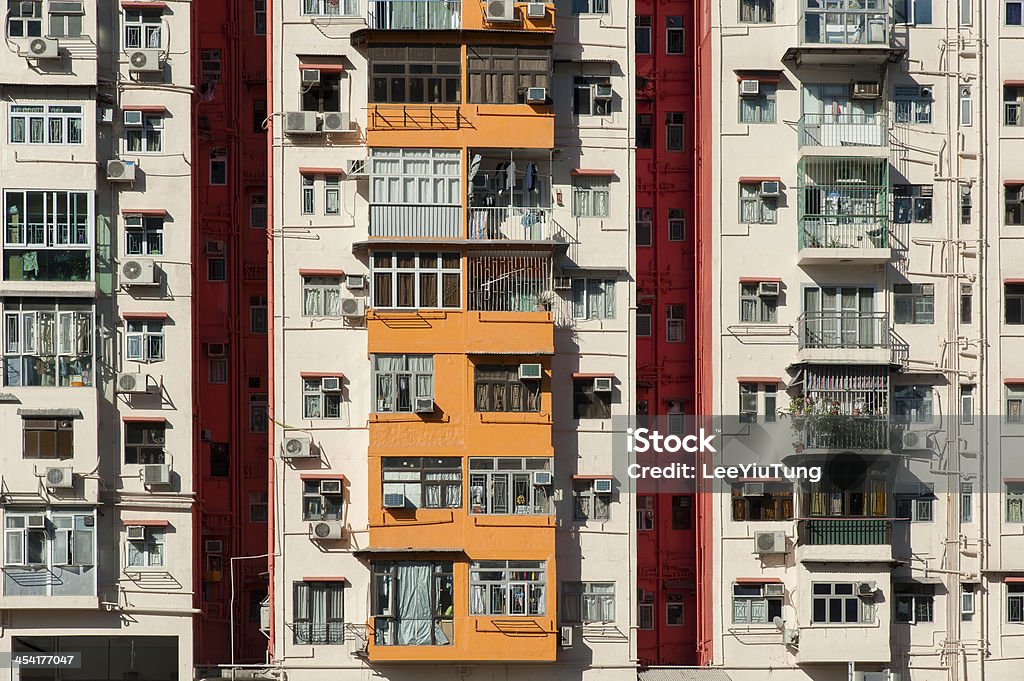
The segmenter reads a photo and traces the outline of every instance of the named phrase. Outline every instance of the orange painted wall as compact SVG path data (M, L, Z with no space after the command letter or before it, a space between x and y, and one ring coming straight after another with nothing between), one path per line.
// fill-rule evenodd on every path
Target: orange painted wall
M516 3L516 22L484 23L484 3L474 0L469 0L462 3L462 29L467 30L485 30L489 29L526 31L535 32L555 32L555 7L553 3L546 3L546 11L544 19L526 17L526 3Z
M369 104L367 142L369 147L446 148L471 147L507 147L513 144L517 148L546 149L554 147L554 114L550 105L500 104ZM515 130L514 141L508 137Z

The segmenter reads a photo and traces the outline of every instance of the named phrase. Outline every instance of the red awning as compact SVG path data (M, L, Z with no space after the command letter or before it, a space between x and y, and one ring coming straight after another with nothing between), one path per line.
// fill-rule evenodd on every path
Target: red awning
M779 83L781 79L781 71L763 72L759 72L737 71L737 81L748 80L755 80L766 83Z
M300 474L300 480L345 480L345 475L338 473L328 473L304 473Z
M611 475L573 475L572 478L574 480L588 480L607 479L611 479L614 477Z
M768 181L781 182L780 177L762 176L744 176L738 178L738 183L742 184L747 183L751 183Z
M126 423L166 423L166 418L162 416L123 416L122 421Z
M169 317L168 313L164 312L125 312L121 315L124 320L151 320L168 319Z
M782 583L782 579L775 577L741 577L735 579L735 583L740 584L749 584Z
M572 376L573 379L579 379L602 378L615 378L615 373L573 373Z
M776 384L780 384L784 381L779 377L749 376L737 376L737 383L755 383Z
M1024 577L1005 577L1003 581L1006 583L1024 583Z
M166 113L167 111L166 107L162 105L122 105L122 111L138 111L146 113Z
M345 375L341 372L300 372L300 376L305 379L311 379L332 377L343 378Z
M164 209L142 209L122 208L121 213L124 217L129 215L134 216L138 215L145 216L167 216L168 212Z
M1015 186L1024 185L1024 179L1007 179L1003 181L1003 186Z
M165 2L154 0L122 0L121 7L125 9L131 9L144 10L148 9L157 10L163 10L167 8L167 4Z
M1004 87L1024 87L1024 80L1006 80L1002 82Z
M166 527L170 525L169 521L162 519L123 519L123 526L127 526Z
M1024 385L1024 377L1010 377L1004 378L1003 385Z
M1003 281L1004 284L1024 284L1024 278L1004 278Z
M300 174L305 175L343 175L344 173L343 169L339 168L311 167L300 167L299 170Z
M615 171L611 169L592 169L576 168L571 171L571 175L576 176L615 176Z
M345 582L347 581L346 577L342 576L315 576L311 577L303 577L302 580L304 582Z
M300 269L299 272L300 276L307 276L311 277L316 276L324 276L326 277L335 276L339 277L344 275L344 271L336 269Z
M339 63L333 63L310 62L300 61L299 66L299 70L315 69L322 72L333 73L340 73L344 71L344 66Z
M740 283L753 283L770 282L781 283L784 281L780 278L776 277L741 277L739 280Z

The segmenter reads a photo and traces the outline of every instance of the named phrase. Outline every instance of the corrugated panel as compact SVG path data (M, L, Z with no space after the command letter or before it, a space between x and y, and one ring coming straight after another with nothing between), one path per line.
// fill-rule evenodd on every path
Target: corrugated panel
M694 668L651 668L638 672L639 681L732 681L731 677L724 670L704 667Z

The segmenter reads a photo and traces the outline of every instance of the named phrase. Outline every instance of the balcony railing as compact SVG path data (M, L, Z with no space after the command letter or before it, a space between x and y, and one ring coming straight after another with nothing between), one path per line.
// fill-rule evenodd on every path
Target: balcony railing
M461 205L408 205L379 204L370 206L370 237L398 237L419 238L462 239Z
M887 414L855 415L847 412L857 410L839 408L837 413L821 411L804 416L793 416L794 426L800 434L800 440L804 448L818 450L881 450L888 449L890 445L890 422Z
M345 626L342 621L323 623L299 622L292 623L295 644L312 644L321 645L342 644L345 639Z
M803 22L803 43L808 44L864 46L876 46L887 45L889 41L889 9L886 0L830 0L825 7L805 7Z
M461 26L461 0L368 0L368 25L370 29L385 30L458 30Z
M558 232L557 224L552 220L552 208L515 207L508 206L504 207L469 207L469 238L475 240L499 240L536 241L551 240Z
M800 349L811 348L860 349L887 348L891 345L887 313L882 312L829 311L805 313L798 318Z
M455 104L429 104L370 104L369 130L374 131L417 130L453 130L460 129L462 121L459 105Z
M889 234L887 224L887 216L879 214L874 216L827 216L817 215L803 216L800 220L798 248L851 248L864 249L889 247Z
M887 119L884 113L861 113L847 114L815 113L802 115L798 125L799 144L803 147L853 147L857 146L876 147L888 147Z
M546 297L551 287L551 259L549 254L510 253L502 255L471 255L468 264L468 303L470 311L519 312L533 312L549 308L552 301Z
M876 518L804 518L798 522L798 542L802 545L828 545L867 546L892 544L892 520Z

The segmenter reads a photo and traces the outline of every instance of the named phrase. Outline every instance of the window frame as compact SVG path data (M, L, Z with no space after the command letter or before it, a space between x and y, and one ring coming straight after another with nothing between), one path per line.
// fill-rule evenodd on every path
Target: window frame
M141 50L145 49L164 50L164 25L162 10L158 8L152 9L128 9L124 10L123 19L124 30L123 37L123 45L125 50Z
M546 561L501 560L483 561L473 561L469 563L469 615L488 617L543 617L546 612L547 577ZM521 598L521 612L516 612L516 602ZM481 599L476 598L478 593L483 595Z
M496 516L517 516L526 515L541 516L554 514L554 497L549 486L534 484L534 471L553 471L553 460L548 457L471 457L468 462L467 488L469 497L468 508L469 515ZM499 495L498 488L503 486L503 490ZM525 490L529 496L521 494Z
M124 254L130 256L155 257L161 257L165 255L164 248L165 241L164 236L165 217L161 215L127 215L123 217L125 233Z
M154 363L166 360L166 349L165 326L163 319L126 319L125 324L125 360L143 363Z
M462 254L449 251L373 251L370 255L370 300L374 309L400 310L433 309L462 309ZM412 296L411 305L401 305L403 282L411 282L412 288L407 293ZM433 276L435 291L423 287L424 281ZM413 265L401 264L403 257L406 261L411 255ZM424 262L426 256L434 256L433 262ZM428 298L427 294L433 294L433 301ZM390 301L385 301L384 297L390 297ZM457 288L452 285L457 282Z
M572 483L573 523L587 523L591 521L606 522L611 520L611 507L613 500L613 492L595 492L595 480L590 478L574 479ZM598 501L602 502L599 506L596 502Z
M341 301L343 296L344 286L341 275L321 276L303 275L302 294L302 317L323 317L334 318L341 317ZM334 300L328 300L329 294Z
M463 71L463 61L457 45L373 45L367 52L369 67L368 82L368 104L461 104L463 99L462 85ZM432 49L432 58L410 57L410 50L423 50ZM401 84L401 93L397 90Z
M125 154L154 154L163 152L164 122L164 113L142 112L142 124L138 126L124 126L123 150Z
M22 459L39 460L65 460L74 458L74 419L66 418L22 418ZM45 455L45 449L51 449L52 455ZM31 446L34 454L30 454L30 440L34 440ZM50 440L48 448L44 440Z
M856 595L857 584L852 582L812 582L811 596L812 606L811 623L815 626L836 626L869 625L875 623L875 606ZM840 620L832 621L831 611L833 602L840 602ZM817 607L819 601L824 601L824 611L825 619L820 621L817 617ZM848 610L851 604L855 604L857 609L857 616L854 620L850 620ZM830 590L827 594L818 588L827 586ZM837 591L837 587L842 587L842 593ZM848 586L850 593L845 593Z
M573 319L580 320L611 320L616 318L616 279L608 277L579 277L571 279L571 302Z
M9 0L8 5L6 32L8 38L17 39L42 37L44 33L43 12L43 0L31 0L25 3L13 0ZM21 15L21 8L32 5L33 13L29 15ZM17 7L18 15L13 15ZM15 30L14 26L19 26L19 30Z
M322 386L322 378L318 377L312 378L302 377L302 418L309 420L338 420L346 417L342 406L344 401L342 391L323 391Z
M685 18L681 15L667 15L665 18L665 55L678 56L686 54L685 45L686 32L685 31ZM673 49L674 42L678 42L678 49ZM675 23L679 25L672 25Z
M163 527L145 527L145 540L137 540L125 539L124 548L124 562L126 570L131 569L164 568L166 564L166 533ZM142 560L142 563L132 563L133 555Z
M761 182L738 182L739 222L743 224L778 224L778 196L762 196L761 191ZM743 218L748 213L754 214L756 219L748 220ZM745 211L745 206L750 206Z
M611 214L611 177L606 175L584 176L578 175L573 177L572 186L572 216L578 218L608 218Z
M166 462L166 422L159 420L151 421L125 422L122 449L123 460L126 465L162 464Z
M405 509L461 509L464 505L463 487L465 475L462 458L457 456L388 456L381 459L381 474L382 496L388 494L402 494L406 500ZM432 504L429 500L434 495L438 503Z
M594 392L594 378L573 378L573 398L574 420L595 419L610 419L612 415L612 392Z
M301 16L307 17L358 16L359 12L358 2L355 0L302 0L301 9ZM337 11L332 11L332 6L337 8Z
M296 645L336 645L345 643L344 596L344 581L317 581L293 581L292 603L291 605L293 638L292 643ZM324 620L321 624L314 621L314 598L317 589L322 589L324 602ZM323 627L323 636L317 636L314 627ZM299 617L299 612L308 613L309 617ZM303 601L304 608L300 611L297 605ZM340 607L341 613L334 612L336 605ZM304 627L307 633L303 636Z
M541 409L541 380L519 378L519 364L474 364L473 390L474 412L479 413L539 413ZM506 373L504 378L497 376L500 371ZM494 376L482 376L486 372L491 372ZM502 405L507 408L494 408ZM518 401L516 397L517 391L519 395ZM481 396L481 390L486 392ZM519 408L515 408L518 403Z
M9 102L8 107L8 140L10 144L32 146L69 145L80 146L84 144L85 128L84 106L71 103L31 102ZM40 136L37 142L34 138L34 127L38 123ZM59 140L53 135L55 122L59 127ZM20 135L18 136L16 126L21 123Z
M320 492L321 477L315 479L302 479L302 520L305 522L340 521L344 519L344 495L325 495Z
M373 413L415 413L415 402L417 398L434 400L436 366L433 355L413 353L379 353L371 356L374 403ZM394 359L401 358L402 368L392 369L380 369L378 359ZM394 395L390 398L381 397L381 378L386 378L395 389ZM424 363L428 357L430 361L430 368L428 372L421 367L417 369L410 368L410 358ZM403 377L406 381L408 408L406 409L401 395ZM424 383L429 382L429 391L423 389L421 378ZM390 400L390 406L386 400Z
M759 282L741 282L740 287L740 293L739 300L740 304L739 317L739 324L778 324L778 297L758 296ZM756 312L756 318L749 318L748 311L752 314Z
M76 375L85 387L93 386L92 373L95 362L95 313L93 305L73 302L63 299L20 299L8 298L0 302L0 314L3 320L3 385L13 387L72 387ZM44 373L38 370L40 363L47 369ZM12 376L18 377L16 382L11 381ZM27 378L35 381L26 384ZM31 365L32 371L25 371Z
M773 616L782 616L785 603L785 596L767 596L765 585L773 582L742 584L733 582L732 587L732 607L731 620L732 624L757 625L773 625ZM755 615L755 605L759 609ZM759 614L762 610L764 615Z
M616 622L616 601L615 582L605 581L562 582L562 607L559 614L562 623L579 624L596 624ZM596 613L602 617L592 617ZM598 588L607 590L597 591Z
M738 14L738 23L763 24L775 24L775 11L774 0L740 0ZM764 9L764 5L768 6L768 18L763 18L766 13ZM744 18L747 6L749 10L745 15L749 18Z
M923 325L934 324L934 310L935 302L934 284L929 283L917 284L893 284L893 324Z

